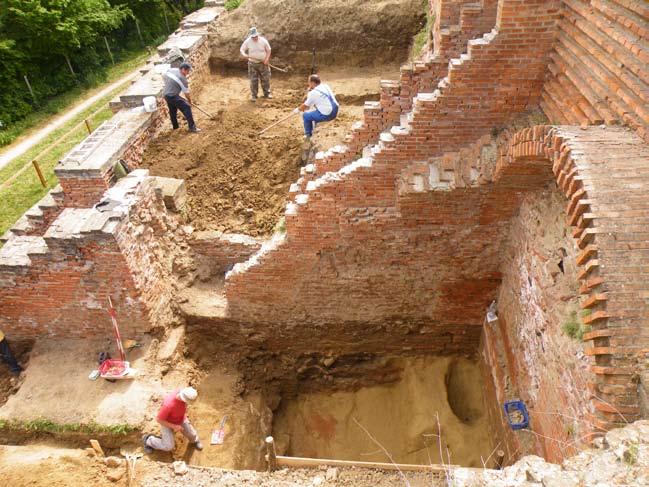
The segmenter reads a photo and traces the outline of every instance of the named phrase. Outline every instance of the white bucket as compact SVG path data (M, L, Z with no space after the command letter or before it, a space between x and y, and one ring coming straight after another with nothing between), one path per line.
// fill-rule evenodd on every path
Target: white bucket
M157 110L157 102L155 97L151 96L147 97L146 96L143 100L144 110L147 112L153 112Z

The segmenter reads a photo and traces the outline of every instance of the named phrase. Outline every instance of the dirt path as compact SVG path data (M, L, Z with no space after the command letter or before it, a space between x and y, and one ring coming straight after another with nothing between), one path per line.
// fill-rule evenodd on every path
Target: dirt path
M212 114L222 113L218 120L212 121L195 109L194 114L203 132L199 134L188 134L184 127L177 131L167 129L147 148L141 166L149 168L154 175L186 179L188 194L187 215L191 224L198 230L216 230L246 234L257 237L271 235L284 210L290 184L297 180L302 157L303 131L301 117L297 116L259 136L259 131L287 115L302 101L306 85L306 77L286 77L272 80L273 100L259 99L256 104L250 103L248 82L245 76L214 75L205 85L197 100L203 109ZM378 99L379 79L399 72L396 66L386 70L323 71L321 77L331 85L342 104L337 120L317 127L315 139L319 149L325 149L342 142L354 122L362 117L363 103L369 99Z
M128 82L140 74L139 68L132 72L128 73L99 91L89 98L71 108L37 131L11 144L2 150L0 154L0 169L8 164L14 159L20 156L39 143L54 131L101 99Z

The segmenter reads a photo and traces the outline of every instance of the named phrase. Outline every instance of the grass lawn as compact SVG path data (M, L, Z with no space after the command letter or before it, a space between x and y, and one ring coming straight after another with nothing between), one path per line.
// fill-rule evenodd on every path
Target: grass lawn
M149 55L145 50L131 52L124 55L124 59L111 66L106 69L106 81L97 86L86 88L80 86L45 101L43 106L37 111L31 113L8 129L9 135L13 138L11 143L20 138L27 136L45 125L55 116L76 104L92 96L106 85L118 79L122 76L132 71L143 62Z
M41 142L0 170L0 236L13 225L23 213L38 201L52 188L58 184L54 171L55 165L65 154L88 135L86 128L83 124L72 132L58 145L38 159L39 164L48 184L47 188L43 188L31 164L32 159L50 146L58 139L95 112L97 112L89 121L93 130L113 115L108 106L108 102L118 93L125 89L125 85L103 98L73 119L69 121L51 134ZM136 68L149 56L144 52L137 56L116 65L107 83L111 82ZM26 165L30 165L8 184L4 183ZM44 117L41 122L48 123ZM92 96L91 92L84 96Z

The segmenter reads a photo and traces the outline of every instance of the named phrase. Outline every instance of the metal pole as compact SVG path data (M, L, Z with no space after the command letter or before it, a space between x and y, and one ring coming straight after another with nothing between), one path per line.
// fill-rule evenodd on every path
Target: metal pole
M166 7L163 3L163 9L162 7L165 22L168 33L171 33L167 16L166 9Z
M114 65L115 63L107 38L104 35L104 39L107 50L111 59L112 64Z
M140 39L142 46L145 47L145 43L140 30L139 23L137 19L135 19L135 23L138 35Z
M32 163L34 167L42 185L45 189L47 186L47 184L39 165L37 161L32 159Z
M266 458L268 466L268 471L271 472L277 470L277 464L276 453L275 449L274 440L272 436L268 436L265 440L266 447L267 451Z
M24 74L24 79L28 88L29 91L34 101L34 103L37 103L37 101L32 88L29 81L27 76L25 75Z

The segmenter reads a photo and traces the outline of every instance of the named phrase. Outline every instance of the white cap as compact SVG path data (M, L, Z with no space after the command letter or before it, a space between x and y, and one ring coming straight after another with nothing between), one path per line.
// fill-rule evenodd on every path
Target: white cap
M195 388L191 387L186 387L179 392L179 397L184 403L190 402L195 400L197 396L197 392Z

